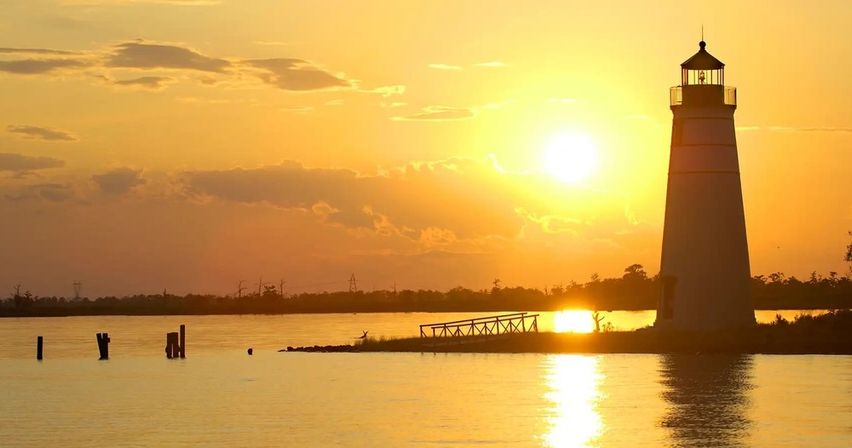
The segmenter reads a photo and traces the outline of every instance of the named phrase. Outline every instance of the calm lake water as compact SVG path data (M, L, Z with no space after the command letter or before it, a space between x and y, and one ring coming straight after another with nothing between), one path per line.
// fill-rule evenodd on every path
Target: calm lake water
M291 345L348 343L365 329L375 336L416 336L419 324L482 315L454 313L389 313L267 316L125 316L0 319L0 447L97 446L566 446L634 447L639 446L852 447L852 356L577 355L502 354L278 353L278 349ZM187 324L187 360L166 360L163 351L166 331L176 331L179 323ZM542 330L588 329L581 313L545 313L541 318ZM618 328L640 327L653 322L653 312L608 313L608 321ZM111 360L98 362L95 332L109 331ZM35 335L45 337L45 361L35 362ZM776 312L759 312L758 320L772 320ZM254 356L246 356L245 348L254 347Z

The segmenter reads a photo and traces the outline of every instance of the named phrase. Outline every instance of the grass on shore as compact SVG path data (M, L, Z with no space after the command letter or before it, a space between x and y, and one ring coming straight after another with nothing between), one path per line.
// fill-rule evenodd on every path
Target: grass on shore
M452 338L433 338L367 339L356 344L357 350L363 352L472 352L495 353L745 353L806 354L852 354L852 310L836 310L820 316L800 315L792 323L778 316L774 322L736 331L716 332L685 332L663 331L648 328L632 331L617 331L587 334L579 333L533 333L490 336L471 336Z

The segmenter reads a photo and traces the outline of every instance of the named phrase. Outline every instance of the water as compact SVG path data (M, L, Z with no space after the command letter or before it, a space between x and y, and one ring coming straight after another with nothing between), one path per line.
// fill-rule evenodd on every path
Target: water
M659 446L852 447L852 356L738 356L481 354L277 353L285 345L346 343L366 329L374 336L416 335L417 324L459 318L459 314L411 314L383 314L283 316L86 317L0 320L0 446L452 446L597 446L614 447ZM166 331L176 331L178 323L187 323L188 357L184 360L166 360L163 351ZM110 331L110 361L98 362L95 332ZM34 360L35 335L45 335L45 361ZM572 321L552 314L542 316L542 327ZM244 353L248 346L255 347L254 357ZM632 316L641 323L641 313Z

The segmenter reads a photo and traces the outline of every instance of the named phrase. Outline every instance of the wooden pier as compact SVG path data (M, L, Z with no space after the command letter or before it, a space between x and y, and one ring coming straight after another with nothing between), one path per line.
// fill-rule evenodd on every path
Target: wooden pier
M516 334L532 332L538 332L537 315L524 312L484 317L420 325L420 338L479 336L509 334Z

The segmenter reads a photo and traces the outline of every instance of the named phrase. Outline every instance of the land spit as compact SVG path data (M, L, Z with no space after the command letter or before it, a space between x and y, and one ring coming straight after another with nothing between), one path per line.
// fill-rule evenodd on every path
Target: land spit
M419 337L379 340L370 338L353 345L301 347L288 347L287 351L356 352L457 352L480 353L705 353L770 354L852 354L852 310L842 310L815 317L801 316L791 323L779 318L776 322L735 331L715 332L683 332L661 331L650 328L624 332L618 331L595 333L552 333L548 332L486 336L440 337Z

